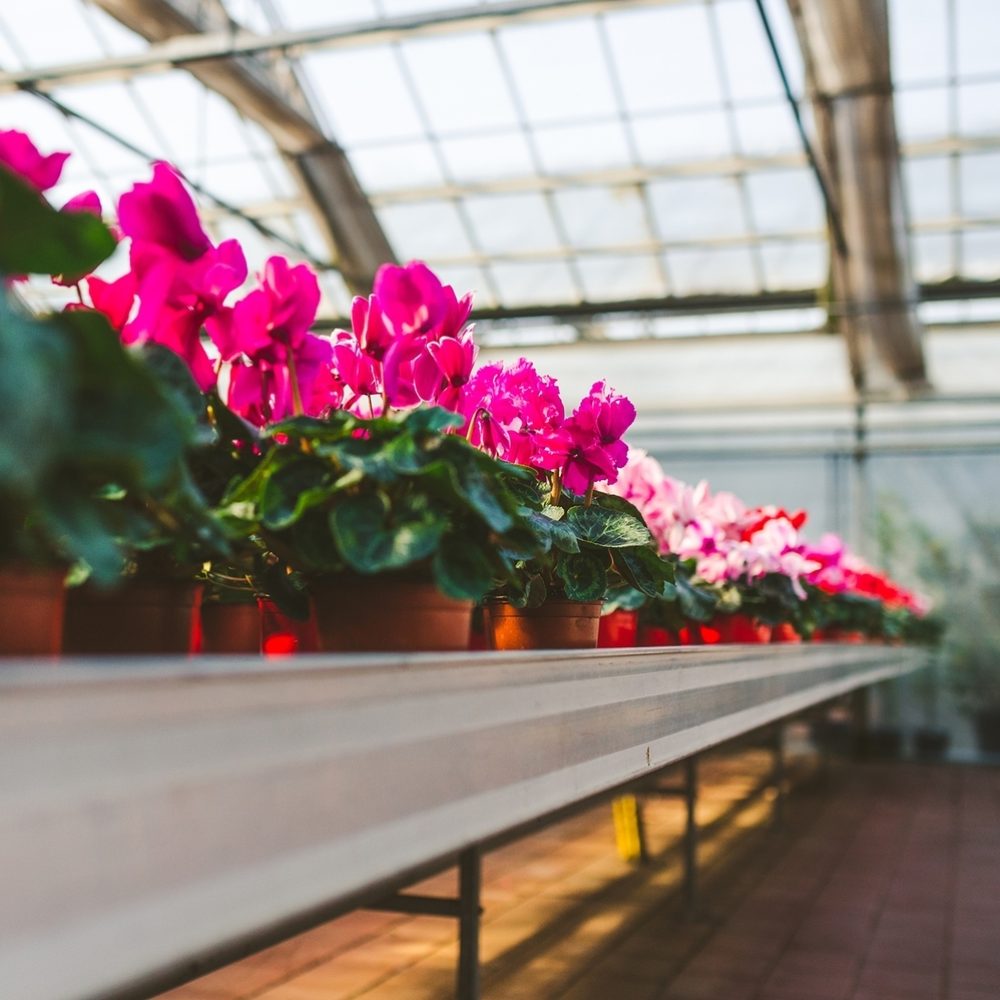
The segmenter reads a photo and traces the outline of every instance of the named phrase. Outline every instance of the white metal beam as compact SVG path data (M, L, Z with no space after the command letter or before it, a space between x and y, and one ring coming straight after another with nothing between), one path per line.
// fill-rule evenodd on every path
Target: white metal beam
M150 46L142 52L0 74L0 91L29 85L41 89L98 79L125 78L208 60L268 53L298 56L306 52L384 44L417 37L422 38L474 31L491 31L515 24L536 23L627 8L691 2L687 0L514 0L482 6L458 7L443 11L306 29L278 31L263 35L233 27L207 32L189 31Z
M199 961L218 962L328 916L333 904L349 905L431 863L742 733L864 685L900 675L922 664L925 654L903 648L804 645L663 650L304 658L276 666L251 659L48 665L5 663L0 678L0 976L6 1000L79 1000L146 996L190 976Z
M287 60L263 58L260 54L216 59L187 66L194 76L268 131L299 183L328 243L334 263L352 290L367 294L379 264L395 259L393 251L343 151L327 136ZM175 37L187 37L204 30L222 32L238 30L217 0L207 3L194 0L94 0L99 6L136 33L157 44Z

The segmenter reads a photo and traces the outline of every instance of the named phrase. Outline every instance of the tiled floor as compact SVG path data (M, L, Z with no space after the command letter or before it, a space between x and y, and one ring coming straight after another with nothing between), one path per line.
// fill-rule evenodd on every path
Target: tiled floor
M691 918L681 908L678 842L684 815L677 799L653 797L644 805L652 860L641 868L625 864L615 855L610 810L604 805L488 855L484 862L483 995L490 1000L970 1000L1000 999L1000 770L902 765L841 765L825 780L807 779L790 799L784 826L775 830L767 793L737 805L770 767L767 753L754 751L704 762L699 819L707 827L702 840L701 909ZM171 1000L444 1000L453 996L456 926L449 920L360 911L166 995ZM455 877L449 872L420 886L420 892L454 893Z

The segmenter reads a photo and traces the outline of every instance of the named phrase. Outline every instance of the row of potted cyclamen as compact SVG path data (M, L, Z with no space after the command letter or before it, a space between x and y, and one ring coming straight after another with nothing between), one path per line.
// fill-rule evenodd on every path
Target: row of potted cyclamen
M22 132L0 132L0 388L10 413L0 448L0 648L9 653L182 651L219 648L228 629L245 649L259 643L261 605L284 622L275 647L310 641L303 622L314 621L318 648L333 650L465 649L473 604L481 605L490 646L594 645L601 607L703 623L780 572L727 580L724 588L699 574L698 562L655 539L645 515L616 483L630 458L623 436L636 418L632 403L599 380L571 412L554 381L527 363L477 365L469 294L461 298L421 262L380 268L370 296L354 299L350 327L325 338L312 332L320 300L318 279L307 266L273 256L247 292L247 263L238 242L212 243L178 173L162 162L118 200L115 226L105 226L98 196L87 191L57 210L44 194L57 183L66 154L42 155ZM55 315L31 316L18 303L18 285L25 275L45 275L73 292L76 301ZM127 263L113 281L93 273L121 245ZM555 638L557 622L570 632Z

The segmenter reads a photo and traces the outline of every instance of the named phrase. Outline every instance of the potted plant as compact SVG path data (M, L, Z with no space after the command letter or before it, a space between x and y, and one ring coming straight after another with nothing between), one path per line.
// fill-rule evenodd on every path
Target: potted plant
M673 575L673 567L659 558L641 515L629 501L597 490L598 483L613 482L629 451L621 438L636 416L631 402L598 381L568 418L555 380L538 373L524 358L512 364L491 364L478 369L469 380L459 402L465 437L477 446L524 469L528 477L517 487L534 535L534 550L512 554L515 572L489 595L484 611L487 644L493 648L594 647L597 642L601 609L607 594L626 584L650 596L659 596Z
M280 439L250 476L233 484L222 502L226 518L244 523L247 534L256 536L304 576L315 604L321 647L330 651L456 650L467 648L472 602L482 598L498 581L514 578L515 555L532 553L537 543L513 484L525 487L534 479L529 471L496 461L453 432L463 423L461 417L435 406L367 419L340 409L323 418L294 417L269 427L267 437Z
M151 535L158 516L169 517L169 507L185 483L183 458L191 429L153 372L123 347L105 318L86 310L30 319L12 298L17 281L10 277L0 291L0 387L10 408L0 450L0 505L3 509L0 556L4 579L15 582L6 592L0 642L5 652L57 652L62 644L62 578L74 563L103 585L114 582L131 547ZM0 132L0 268L6 275L43 274L72 285L113 251L116 241L85 198L84 211L71 204L59 212L46 201L42 190L59 176L49 168L54 156L60 168L66 154L42 157L23 133ZM30 612L15 605L18 594L34 603ZM33 639L25 630L30 622L40 627ZM42 615L43 595L49 611Z

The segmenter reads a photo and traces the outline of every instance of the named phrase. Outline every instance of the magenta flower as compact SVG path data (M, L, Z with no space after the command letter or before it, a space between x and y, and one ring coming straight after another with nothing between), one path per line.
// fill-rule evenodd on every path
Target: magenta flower
M294 355L294 368L286 363L274 363L263 360L234 362L230 368L227 401L230 408L258 427L285 419L298 413L319 417L339 402L340 388L330 372L334 346L327 340L312 334L306 334L297 345Z
M504 460L546 471L561 468L572 440L563 426L564 409L556 381L550 377L540 375L529 361L523 358L510 365L495 363L479 368L464 386L456 408L466 419L465 433L475 445Z
M166 346L185 359L201 389L209 390L216 382L216 367L200 337L204 326L227 320L225 298L245 281L248 269L242 250L234 239L215 247L202 229L193 200L174 170L164 163L154 164L152 182L137 184L119 200L119 220L123 234L131 238L130 261L140 307L122 332L127 343L152 341Z
M619 470L627 463L628 449L621 437L636 418L635 407L627 398L613 391L603 381L595 383L565 425L572 439L572 444L563 471L563 484L574 493L585 493L597 482L615 483Z
M472 306L472 298L470 294L458 300L452 287L443 284L423 262L415 261L403 266L387 264L380 267L375 277L373 296L379 304L386 328L396 337L419 335L434 339L444 336L457 336L468 319Z
M156 246L170 251L184 260L195 261L212 249L212 245L199 220L195 204L176 171L163 161L153 164L153 176L151 182L135 184L130 191L121 196L118 207L119 222L124 233L135 241Z
M339 331L333 346L333 368L337 377L344 387L343 406L349 409L359 400L365 397L381 396L382 388L378 362L363 350L350 332Z
M0 130L0 164L39 192L44 192L55 186L61 175L64 165L71 153L59 152L43 155L26 134L18 130Z
M462 389L470 379L478 351L473 342L471 327L458 337L445 337L427 344L424 352L415 359L413 369L413 385L421 400L452 410L457 410L462 394Z
M209 332L223 359L230 360L241 354L253 360L263 360L273 364L286 362L290 352L294 353L303 341L314 322L320 299L320 291L316 276L306 264L293 266L284 258L275 256L268 259L260 276L260 285L228 310L222 310L207 324Z
M387 350L392 343L393 337L386 325L377 299L373 296L366 298L359 296L352 301L352 329L360 349L378 361L382 361Z
M114 329L120 332L124 329L130 317L135 300L136 286L134 274L127 272L115 281L109 282L92 275L87 278L87 289L94 309L103 314Z

